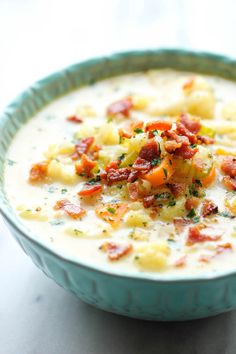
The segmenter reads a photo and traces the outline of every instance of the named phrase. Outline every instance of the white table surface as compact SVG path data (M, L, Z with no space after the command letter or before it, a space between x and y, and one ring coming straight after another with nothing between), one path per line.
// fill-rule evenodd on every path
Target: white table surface
M114 51L153 47L181 47L218 52L236 57L235 34L235 2L231 0L220 1L206 0L191 1L185 0L93 0L0 0L0 110L17 94L37 79L74 62L96 55L108 54ZM134 320L102 312L83 303L59 287L38 270L11 237L0 219L0 354L123 354L150 354L154 353L167 354L236 354L236 311L205 320L177 323L158 323Z

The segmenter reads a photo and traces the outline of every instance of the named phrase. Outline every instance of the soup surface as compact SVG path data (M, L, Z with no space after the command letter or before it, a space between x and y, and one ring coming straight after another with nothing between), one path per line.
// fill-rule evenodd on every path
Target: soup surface
M62 255L108 269L134 273L143 272L163 274L195 274L226 269L236 269L236 118L236 84L219 78L203 76L166 69L151 71L112 78L78 90L53 102L40 112L17 133L9 149L5 169L5 189L10 202L22 223L34 232L36 239L40 239Z

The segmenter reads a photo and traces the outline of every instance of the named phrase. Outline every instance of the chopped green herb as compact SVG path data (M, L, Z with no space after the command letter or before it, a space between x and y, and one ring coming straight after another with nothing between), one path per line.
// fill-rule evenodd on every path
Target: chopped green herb
M7 164L10 166L14 166L12 165L16 164L16 161L9 159L7 159Z
M112 214L115 214L115 209L110 207L106 209L108 210L107 211Z
M168 238L167 241L173 243L171 242L176 242L174 239Z
M169 158L169 164L172 165L172 162Z
M52 185L52 186L49 187L48 190L49 193L53 193L58 189L56 187Z
M160 158L155 158L151 161L151 165L154 166L156 166L160 164L161 160Z
M235 218L235 216L226 211L222 211L224 212L219 212L219 215L226 218L231 218L231 219Z
M188 218L193 218L197 216L194 208L192 208L187 215Z
M54 226L65 224L63 223L65 222L59 219L54 219L49 222L52 226Z
M164 173L166 179L168 175L168 171L164 168L163 169L163 171Z
M197 185L202 186L202 184L200 180L198 179L196 179L195 182Z
M78 229L75 229L73 230L76 236L83 234L83 232L82 231Z
M62 188L61 190L61 194L64 194L68 192L69 191L65 188Z
M143 222L143 226L146 227L147 226L147 222Z
M118 190L119 189L122 189L123 186L121 185L117 185Z
M196 216L192 218L193 223L198 223L200 220L200 216Z
M191 144L191 147L192 149L197 147L197 144Z
M118 160L122 161L125 157L126 155L126 153L122 153L118 158Z
M154 136L158 136L159 135L158 130L153 130L152 133Z
M174 205L176 205L176 201L175 200L171 200L170 202L169 200L168 207L176 206Z
M159 193L155 195L155 198L158 199L169 199L171 195L171 194L167 192L162 192L164 193Z
M98 175L94 178L90 179L87 183L87 184L92 185L93 185L100 181L101 179L102 178Z
M138 134L145 132L140 128L135 128L134 131L137 135Z

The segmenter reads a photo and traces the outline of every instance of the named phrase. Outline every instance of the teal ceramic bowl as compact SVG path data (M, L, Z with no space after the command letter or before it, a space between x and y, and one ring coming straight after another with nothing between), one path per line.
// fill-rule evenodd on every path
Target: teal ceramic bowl
M94 59L74 65L62 71L56 73L36 83L10 104L0 118L0 130L1 134L0 147L0 209L9 229L24 251L43 272L57 283L86 302L104 310L141 319L166 321L195 319L215 315L236 308L236 269L229 272L184 277L151 275L113 273L108 270L93 267L89 264L64 257L58 254L40 241L35 239L34 235L22 225L16 217L8 202L4 192L3 176L4 172L4 162L8 147L15 133L42 108L53 100L81 86L91 84L96 81L118 75L151 69L168 67L180 70L216 75L236 81L236 61L224 57L203 53L197 53L180 50L146 50L117 54L107 57Z

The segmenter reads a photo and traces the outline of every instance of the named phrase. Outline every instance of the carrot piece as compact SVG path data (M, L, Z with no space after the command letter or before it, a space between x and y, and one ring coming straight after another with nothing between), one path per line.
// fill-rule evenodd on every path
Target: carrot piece
M98 184L90 185L89 184L85 184L83 188L79 193L78 191L78 195L81 196L85 197L88 196L93 196L98 194L102 192L102 185Z
M208 187L209 186L215 181L216 175L216 169L214 165L211 170L210 171L210 172L205 178L201 179L201 182L204 187Z
M93 168L97 165L97 162L94 161L89 158L88 157L86 154L84 154L81 156L81 160L75 164L76 173L79 175L83 175L87 177L90 177L92 173Z
M154 187L156 187L166 183L170 178L173 174L175 169L174 166L173 157L169 155L170 156L166 156L161 162L160 165L151 170L150 172L144 175L144 179L148 180Z
M95 211L97 215L105 221L109 223L113 226L117 226L121 221L122 218L127 211L128 209L128 205L124 203L110 203L98 207Z
M170 130L172 127L172 123L171 123L167 121L161 120L159 120L157 121L147 122L145 130L146 132L154 130L159 130L163 131Z

